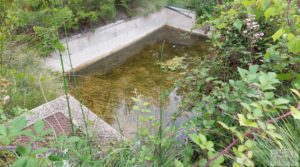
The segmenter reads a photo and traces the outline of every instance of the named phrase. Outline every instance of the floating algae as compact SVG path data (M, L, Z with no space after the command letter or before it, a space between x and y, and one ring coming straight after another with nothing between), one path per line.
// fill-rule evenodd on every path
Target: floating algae
M180 70L164 70L161 76L160 65L162 64L166 64L170 65L170 62L183 59L183 57L187 57L201 56L205 53L206 45L201 44L193 46L173 45L175 44L165 43L163 54L163 63L159 62L159 58L162 45L162 41L145 48L140 52L126 60L122 65L104 74L96 70L85 75L80 75L78 78L78 87L84 104L100 117L116 128L119 126L127 132L124 136L129 136L135 132L136 124L136 114L130 113L133 102L131 98L136 96L135 92L142 94L145 100L150 103L152 107L151 110L159 110L160 88L160 84L164 91L168 90L171 92L169 97L164 104L166 110L164 114L166 117L171 115L170 113L174 112L180 98L174 90L174 82L176 79L180 79ZM179 66L177 61L175 63L176 68ZM75 91L73 87L72 91L75 96ZM118 117L118 121L116 121L116 116ZM162 85L161 83L161 79L163 79Z

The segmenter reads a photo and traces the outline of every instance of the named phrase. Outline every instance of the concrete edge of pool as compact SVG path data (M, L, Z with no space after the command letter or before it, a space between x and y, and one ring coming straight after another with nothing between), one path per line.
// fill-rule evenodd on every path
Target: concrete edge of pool
M205 33L200 29L194 29L195 17L195 12L183 9L175 8L163 8L163 9L155 13L146 16L140 17L127 21L120 21L98 28L93 32L75 35L66 39L62 39L62 43L66 46L66 42L67 40L74 70L77 71L82 69L96 62L109 56L114 53L127 47L135 43L159 29L165 26L167 26L195 34L205 36ZM55 52L49 57L45 59L45 66L54 71L62 71L59 53ZM67 73L71 71L71 67L69 57L67 51L62 53L62 57L64 64L65 72Z
M87 66L107 57L117 51L127 47L159 29L165 26L167 26L195 34L197 35L206 36L204 32L200 29L194 29L195 17L195 13L188 10L176 8L165 8L151 15L136 18L128 21L118 21L116 22L97 29L93 32L83 34L79 34L68 38L68 42L70 50L74 70L80 70ZM64 117L70 119L68 111L67 101L65 95L52 101L46 103L22 115L26 117L28 121L27 127L31 126L38 120L42 120L47 121L47 118L56 119L56 123L54 125L50 125L55 131L65 127L61 127L59 120L63 120L62 118L58 118L55 116ZM96 136L101 146L108 146L125 138L120 133L107 123L97 116L90 110L86 107L82 105L86 120L87 120L90 132ZM84 133L85 129L80 102L73 97L69 95L72 118L72 122ZM58 53L53 53L50 57L45 59L45 67L55 71L61 72L61 67L60 58ZM70 72L71 68L67 52L63 52L62 55L66 72ZM66 39L62 39L63 44L66 45Z
M81 133L86 133L84 119L86 120L90 136L96 137L96 142L101 145L103 150L107 149L103 146L109 146L125 138L117 131L107 123L98 117L91 111L86 107L80 104L80 102L73 97L74 96L69 95L69 102L71 110L72 122L77 129L78 127ZM71 125L69 121L70 119L68 111L68 107L67 103L66 96L62 96L58 98L35 108L28 112L18 117L25 117L27 121L27 128L31 126L38 120L43 120L45 124L49 124L47 126L53 129L56 134L70 135L72 131L71 130ZM83 118L82 110L84 114Z

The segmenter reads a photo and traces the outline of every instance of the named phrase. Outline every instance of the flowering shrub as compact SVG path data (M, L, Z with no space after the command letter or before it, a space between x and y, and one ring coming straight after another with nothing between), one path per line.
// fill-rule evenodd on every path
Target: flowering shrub
M188 110L192 112L194 117L186 128L191 130L190 139L198 146L199 166L218 166L222 164L226 166L253 166L257 164L255 157L259 157L259 154L254 154L254 147L257 143L258 138L272 143L276 148L283 149L287 144L286 138L278 129L294 125L281 120L287 119L298 123L300 112L298 106L299 92L294 89L300 89L299 78L299 56L300 50L299 33L299 15L295 1L283 1L237 0L218 7L219 11L211 16L209 20L203 23L206 27L210 26L209 38L213 47L210 57L198 59L198 66L185 74L186 78L182 83L183 90L188 90L182 104L183 110ZM287 134L296 138L298 134Z
M1 95L0 93L1 99L2 99L1 104L4 105L8 103L10 98L7 94L8 94L8 86L10 85L8 81L4 78L1 78L0 81L0 91Z
M6 115L4 113L3 107L9 102L10 98L10 96L8 94L8 86L10 85L8 81L4 78L0 78L0 121L2 121L6 120Z

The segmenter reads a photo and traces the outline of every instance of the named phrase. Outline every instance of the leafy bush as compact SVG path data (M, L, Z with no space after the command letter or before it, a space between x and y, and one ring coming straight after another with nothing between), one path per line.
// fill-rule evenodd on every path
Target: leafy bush
M291 97L291 88L298 89L299 60L296 55L300 52L294 47L299 45L297 41L299 37L298 20L296 3L292 1L255 1L240 0L227 3L216 8L218 12L210 14L203 25L210 26L210 41L214 48L209 57L200 59L195 63L197 67L185 73L186 78L182 83L183 90L188 91L182 105L183 109L193 112L195 117L187 127L192 131L196 129L198 133L190 135L194 143L199 147L200 157L199 163L204 166L222 163L235 166L253 166L257 162L253 159L253 147L256 143L255 137L260 137L281 149L287 146L285 140L288 134L280 133L281 126L290 126L289 122L278 123L278 127L274 126L272 120L281 120L288 116L293 115L294 119L298 119L297 101ZM254 157L261 156L255 153ZM292 89L295 94L299 93ZM225 128L228 132L224 133Z
M43 103L48 100L51 100L60 95L60 93L62 86L57 76L42 66L42 61L40 57L35 53L31 50L28 51L26 47L18 46L9 46L12 50L5 47L6 51L4 55L3 63L5 64L5 69L4 74L9 83L9 86L7 90L7 94L10 100L6 104L3 109L5 114L10 118L20 114L27 110L20 110L17 108L24 108L31 109Z

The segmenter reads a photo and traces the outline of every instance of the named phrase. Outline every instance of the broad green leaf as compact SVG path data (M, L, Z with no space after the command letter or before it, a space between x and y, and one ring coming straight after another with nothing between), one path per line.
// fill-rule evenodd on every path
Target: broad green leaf
M272 92L264 92L264 96L266 100L272 99L274 97L274 93Z
M241 77L241 78L245 78L248 72L247 70L240 68L238 68L238 71Z
M256 109L253 110L253 115L258 118L261 117L263 117L263 113L261 109L256 108Z
M269 7L264 13L264 15L267 21L271 16L274 16L275 10L275 8L271 7Z
M270 130L275 130L277 128L272 124L268 123L267 125L267 129Z
M220 167L221 165L224 161L224 156L221 156L219 157L210 164L211 167Z
M266 129L266 124L263 122L258 120L257 122L259 127L264 130Z
M31 153L34 154L42 154L48 151L48 148L39 148L37 149L32 151Z
M253 146L254 144L255 146L255 142L252 140L249 139L245 142L245 146L249 147L247 148L252 148Z
M293 106L291 106L290 109L292 115L295 119L299 119L300 121L300 111L298 109Z
M287 39L289 40L291 40L296 37L295 36L293 33L289 33Z
M202 158L199 160L199 167L204 167L206 165L207 161L206 159Z
M26 166L24 167L38 167L39 165L38 164L38 160L35 158L30 157L27 159Z
M256 0L242 0L241 2L246 8L250 7L256 3Z
M22 117L18 118L12 121L12 127L14 131L19 131L25 128L27 123L27 121L25 117Z
M275 41L281 37L285 32L284 29L280 29L272 36L273 40L274 41Z
M298 77L292 81L292 84L294 88L299 89L300 89L300 77Z
M24 156L26 153L26 148L23 146L17 146L17 149L16 150L19 154Z
M184 165L182 164L183 163L178 160L176 158L174 162L175 166L176 167L184 167Z
M18 158L13 164L12 167L26 167L26 163L27 161L26 157L22 157Z
M257 123L254 122L246 119L244 115L240 114L238 114L239 121L240 125L244 126L257 128L258 127Z
M241 102L242 107L248 111L249 112L251 112L251 108L250 105L245 103Z
M214 151L214 147L213 149L214 146L214 143L212 141L208 141L205 146L207 150Z
M5 125L1 124L0 127L0 135L6 136L7 134L7 129Z
M236 20L233 24L234 27L239 31L241 31L242 25L243 27L243 22L242 21L238 19L239 20Z
M6 146L10 144L11 143L10 139L6 136L0 136L0 144Z
M39 120L35 122L34 125L35 132L38 134L44 129L44 122L41 120Z
M233 167L241 167L241 165L236 162L234 162L233 165Z
M266 91L264 90L273 90L276 88L273 85L277 83L280 83L278 79L277 80L277 76L276 73L272 72L267 72L269 73L260 73L259 79L260 85L262 89L262 90Z
M222 29L226 27L226 24L225 23L221 23L216 26L218 29Z
M200 140L204 145L207 141L207 140L205 136L201 134L198 135Z
M249 72L252 74L256 74L258 71L259 66L257 65L251 65L249 68Z
M282 81L288 81L292 79L293 79L293 73L279 73L281 74L277 74L277 78Z
M66 141L69 143L72 143L77 142L81 139L80 138L76 136L71 136L73 137L69 137Z
M300 52L300 38L296 38L296 37L292 39L288 42L288 50L291 52L296 54Z
M261 1L262 3L262 9L265 10L269 7L270 3L270 0L263 0Z
M234 9L230 9L229 12L228 12L231 17L235 16L237 13L238 12Z
M275 100L274 103L276 105L282 105L290 103L289 102L289 100L283 98L279 98Z

